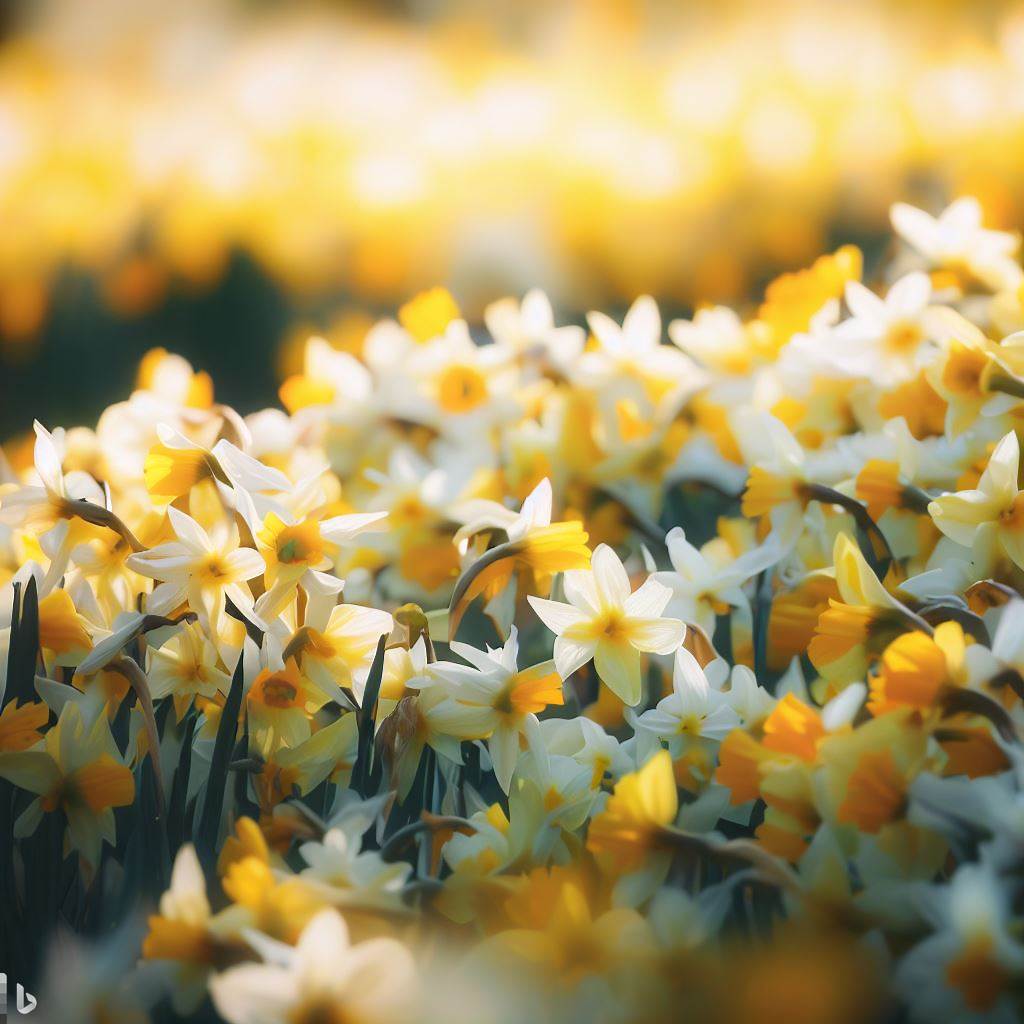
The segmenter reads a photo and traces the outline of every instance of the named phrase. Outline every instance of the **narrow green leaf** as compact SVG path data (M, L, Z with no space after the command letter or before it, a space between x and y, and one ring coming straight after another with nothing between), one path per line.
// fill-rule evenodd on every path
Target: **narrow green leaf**
M216 846L227 785L229 764L234 747L243 694L244 656L240 655L233 674L231 685L219 724L209 771L201 813L195 836L197 852L208 870L212 870L216 860Z
M169 850L172 860L185 840L185 814L191 767L192 746L198 714L192 709L186 718L177 765L173 777L167 815L167 826Z
M381 635L366 681L362 703L358 711L358 750L356 762L353 771L353 787L364 795L370 795L374 745L374 714L383 677L385 648L387 639L387 635Z

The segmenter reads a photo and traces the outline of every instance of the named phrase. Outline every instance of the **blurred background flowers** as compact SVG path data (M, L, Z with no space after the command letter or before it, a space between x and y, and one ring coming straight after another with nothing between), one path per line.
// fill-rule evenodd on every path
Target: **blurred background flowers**
M936 209L960 193L979 195L993 227L1019 223L1024 162L1024 6L1000 2L745 3L681 4L648 0L332 3L309 4L246 0L57 0L49 1L5 4L0 84L0 435L24 431L33 417L88 420L130 385L137 357L154 343L172 347L215 375L225 399L247 411L266 405L312 327L341 347L357 347L370 318L431 284L447 283L472 323L486 300L541 283L565 313L620 306L640 292L652 293L670 313L691 311L695 300L740 302L780 271L802 265L841 238L877 254L894 197Z

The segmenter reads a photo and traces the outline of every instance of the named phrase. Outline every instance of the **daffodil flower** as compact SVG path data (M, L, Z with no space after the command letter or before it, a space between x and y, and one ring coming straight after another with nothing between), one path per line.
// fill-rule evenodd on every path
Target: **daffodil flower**
M1024 569L1024 493L1018 486L1020 451L1017 435L1011 431L1002 438L994 450L976 488L943 495L929 503L928 511L936 525L944 534L965 547L972 548L980 531L993 532L999 545L1014 564Z
M242 936L234 931L230 912L214 916L207 895L205 878L194 848L191 844L184 844L175 858L169 887L160 897L159 912L148 918L148 931L142 943L142 957L163 968L169 976L167 984L175 1011L184 1016L195 1011L205 997L210 976L219 964L241 958L246 950Z
M99 507L105 507L105 495L93 478L82 471L63 472L64 430L50 432L36 420L34 427L36 437L34 445L34 468L40 484L28 484L10 492L0 495L0 523L22 526L43 537L44 550L51 560L44 582L47 588L55 584L65 572L73 547L96 534L97 530L76 517L74 501L85 500Z
M33 833L45 813L62 812L67 823L66 839L68 847L78 851L90 870L98 867L102 844L115 842L115 822L113 809L131 804L135 793L134 779L115 744L105 716L97 714L92 721L86 720L78 703L70 700L64 707L56 725L48 730L41 746L17 752L0 754L0 777L36 795L15 822L14 835L23 837Z
M729 563L723 565L713 558L716 549L709 547L707 555L688 542L682 527L674 527L665 538L673 571L660 571L653 573L651 578L670 589L673 594L664 611L667 615L698 626L709 636L713 634L717 617L728 614L734 609L748 609L750 604L742 587L748 580L776 562L781 554L779 547L773 543L767 543L742 554Z
M416 969L407 948L394 939L379 938L352 945L345 921L336 910L322 910L306 925L293 948L254 933L249 940L263 953L265 963L234 966L211 979L210 992L218 1012L231 1024L307 1024L327 1020L379 1021L383 1024L400 1024L413 1002Z
M588 313L587 321L598 346L592 351L586 351L578 360L575 377L590 387L600 387L612 380L633 379L640 383L648 400L653 403L657 419L668 419L675 413L688 395L699 388L704 381L704 374L690 358L678 349L661 343L661 318L655 300L648 295L637 298L624 317L621 326L605 314L598 312Z
M260 599L255 611L264 620L275 618L293 597L297 586L301 584L309 591L317 585L311 575L332 568L344 544L386 518L387 512L353 513L320 520L312 515L300 520L290 515L269 511L255 535L258 549L264 560L267 589Z
M145 460L144 477L147 489L153 498L168 502L187 493L203 479L212 480L220 486L227 497L235 487L253 492L264 491L287 491L292 483L281 471L265 465L226 439L221 439L209 450L191 440L169 425L160 423L157 427L159 443L151 448Z
M226 695L230 687L231 677L222 664L216 648L202 629L195 624L185 624L159 647L148 651L147 677L152 697L158 699L169 696L173 699L176 716L180 720L196 697L215 699L218 693Z
M209 533L193 518L170 505L166 512L177 539L130 557L129 566L142 575L160 581L147 601L147 610L155 614L166 614L186 604L198 614L205 629L216 639L228 597L241 611L252 610L253 600L247 583L265 570L265 560L253 549L240 547L237 529L232 520L219 520Z
M1022 280L1021 268L1013 257L1020 243L1016 234L983 228L981 204L974 197L960 197L936 217L905 203L894 203L891 212L892 226L932 267L954 273L966 272L994 291L1016 287Z
M720 741L740 723L725 694L712 688L703 670L689 651L681 647L675 654L673 670L673 692L658 703L657 707L644 712L637 720L638 727L669 743L669 750L677 756L684 751L688 743L702 739Z
M299 854L307 866L301 870L300 877L310 883L323 887L325 898L334 905L368 911L382 909L394 912L402 912L401 892L411 870L411 866L401 861L390 863L384 860L377 850L362 850L362 838L368 826L364 816L347 808L349 813L341 815L331 826L321 840L304 843L299 848Z
M545 625L555 634L554 659L559 675L564 679L593 659L600 679L629 706L639 703L642 694L641 653L671 654L680 646L685 635L684 622L661 616L672 596L671 590L650 577L633 593L624 566L610 546L601 545L594 551L590 571L576 570L565 573L563 583L568 604L531 596L527 599Z
M552 489L549 479L543 478L524 501L518 514L495 502L481 499L463 503L454 514L469 521L455 533L455 541L463 547L472 536L496 528L506 533L509 542L485 553L460 579L452 598L450 630L454 632L466 607L480 594L489 595L488 611L501 619L501 599L512 579L516 568L529 569L533 575L533 583L543 593L550 592L551 577L556 573L585 568L590 562L590 551L587 545L588 536L579 519L552 523ZM510 619L515 604L513 592L511 602L505 602L505 618Z
M1006 887L990 863L961 863L947 886L932 886L925 897L933 930L909 951L896 969L895 988L915 1006L919 1020L949 1018L952 1013L962 1021L1012 1020L1017 1012L1013 982L1024 970L1024 949L1008 912Z
M541 353L549 359L552 365L563 371L570 367L583 350L585 335L583 329L575 325L556 327L550 301L543 291L532 288L523 298L521 303L509 298L492 303L484 310L484 320L490 334L497 344L523 355Z
M851 375L876 381L882 386L896 384L911 378L921 367L925 347L931 338L927 315L932 291L930 279L923 272L913 272L896 281L883 299L857 281L847 281L844 297L852 315L834 328L829 337L830 357L838 369Z
M427 667L428 676L447 691L448 699L431 711L431 722L435 728L464 739L486 739L497 779L503 790L508 791L520 750L520 739L530 719L552 705L561 705L564 701L561 681L550 661L525 670L518 669L518 633L514 627L504 647L483 652L469 645L456 642L451 643L451 650L471 664L466 666L451 662L439 662Z

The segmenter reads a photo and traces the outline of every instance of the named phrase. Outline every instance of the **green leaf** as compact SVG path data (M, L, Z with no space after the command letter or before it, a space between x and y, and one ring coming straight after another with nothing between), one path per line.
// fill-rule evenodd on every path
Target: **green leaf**
M169 851L172 859L186 838L185 815L191 767L192 744L198 715L193 708L187 715L176 768L173 777L167 813L167 826Z
M37 587L34 577L30 577L21 596L20 607L17 592L14 599L14 610L12 616L10 645L8 654L7 681L4 697L4 705L14 700L24 702L33 700L35 696L34 682L39 646L39 623Z
M222 711L214 746L199 823L196 829L195 838L197 851L207 870L212 871L216 858L216 846L227 785L230 760L234 748L243 695L244 655L240 655L234 671L230 688L225 705Z
M353 787L365 796L369 796L373 788L372 784L374 744L374 715L383 677L385 648L387 639L387 635L382 635L379 640L366 682L362 703L358 711L358 752L352 775Z

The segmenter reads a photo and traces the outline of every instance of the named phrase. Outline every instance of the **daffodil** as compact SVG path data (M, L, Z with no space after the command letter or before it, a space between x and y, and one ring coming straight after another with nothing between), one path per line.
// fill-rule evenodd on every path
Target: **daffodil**
M438 662L428 667L428 675L445 688L449 699L432 710L430 718L434 727L465 739L486 739L497 779L503 790L508 791L520 750L520 739L530 719L550 706L563 704L562 682L550 661L521 671L518 667L518 634L514 626L503 648L481 652L469 645L455 642L451 646L452 651L469 662L468 667L452 662Z
M177 716L179 720L196 697L215 699L218 694L226 695L230 686L230 675L223 666L216 648L202 629L192 624L186 624L160 646L150 649L148 656L147 678L152 696L156 699L170 696L173 700Z
M929 915L930 933L910 950L897 969L896 986L913 1008L914 1019L924 1021L941 1015L960 1020L1011 1019L1017 1011L1012 987L1024 969L1024 948L1012 931L1006 914L1006 889L989 864L964 864L957 869L948 887L932 888Z
M414 999L415 967L407 948L393 939L375 939L352 945L343 917L329 908L312 917L293 948L255 937L258 949L264 954L265 963L234 966L213 978L209 989L218 1012L232 1024L250 1024L255 1020L268 1024L311 1024L325 1020L397 1022L403 1020Z
M706 554L689 543L681 527L674 527L665 538L673 570L655 572L651 578L673 591L665 610L666 614L699 627L709 636L714 633L717 616L729 614L733 609L749 609L749 603L742 585L778 560L780 552L774 544L766 544L743 553L730 563L722 564L713 556L717 554L716 548L708 548Z
M331 569L342 547L361 533L372 528L386 517L387 512L357 513L337 516L321 520L312 515L300 520L269 511L255 535L258 550L265 563L266 591L259 601L258 612L264 618L274 618L294 594L296 586L301 583L308 589L316 585L307 574Z
M656 708L644 712L637 720L638 727L667 742L671 753L679 757L688 747L702 739L721 741L740 722L725 694L712 688L704 672L691 653L682 647L675 654L673 672L673 692L659 702Z
M620 325L603 313L595 312L588 313L588 323L597 345L580 358L576 372L580 380L592 386L614 379L635 379L642 387L645 395L652 402L659 417L670 417L679 407L687 395L698 388L703 381L702 371L684 354L676 348L661 344L661 317L654 299L649 296L642 296L633 303Z
M1020 453L1017 435L1012 431L1003 437L994 450L976 488L943 495L929 503L928 511L938 528L958 544L971 549L980 532L992 532L999 546L1017 566L1024 568L1024 493L1019 489L1018 478Z
M156 428L160 441L149 450L144 467L144 477L147 489L153 498L161 502L168 502L186 494L202 480L211 480L227 489L240 488L250 491L287 491L291 483L281 471L264 465L234 444L222 438L209 450L188 438L167 424L161 424Z
M642 690L641 653L671 654L681 645L685 634L685 625L677 619L661 617L673 593L655 579L649 578L633 593L624 566L611 548L601 545L594 551L591 570L571 570L562 578L568 604L530 596L529 602L539 617L556 636L554 658L558 673L564 680L592 659L601 679L622 701L631 706L639 702Z
M174 862L170 885L160 898L159 913L148 917L148 931L142 943L142 955L146 960L158 962L168 969L168 985L175 1011L184 1014L193 1012L205 997L208 981L213 971L245 957L245 948L240 935L232 935L225 919L218 920L213 914L207 894L205 879L194 848L190 843L179 850Z
M219 638L219 629L228 598L242 611L252 610L253 600L248 581L260 575L265 569L264 559L252 548L240 547L237 528L231 520L218 521L210 534L192 517L169 505L167 514L176 539L129 558L129 566L142 575L160 581L147 602L147 610L156 614L165 614L186 605L198 614L204 626L214 638Z
M135 794L134 779L115 744L105 716L97 715L88 722L77 702L68 701L57 723L46 732L41 745L21 751L0 754L0 776L36 795L15 822L15 835L25 836L33 833L46 813L61 812L66 820L65 849L77 851L91 870L97 869L103 843L115 842L115 822L113 809L131 804Z
M928 363L925 373L928 383L937 395L946 402L945 425L947 436L956 437L972 426L981 418L989 419L1003 415L1015 406L1018 400L1012 393L1023 367L1020 336L1011 336L1008 343L997 345L976 326L951 308L941 307L932 318L932 329L939 344L939 354Z
M588 536L579 519L552 523L552 489L549 479L543 478L523 502L518 514L494 502L483 499L466 502L455 513L470 520L454 534L456 541L464 544L470 538L486 530L498 528L506 533L508 543L483 555L467 572L457 586L452 605L452 621L456 627L463 611L477 595L486 594L490 599L489 608L495 611L517 568L530 571L534 588L549 593L551 577L557 573L586 568L590 561L590 550L587 546Z
M582 351L585 339L583 329L575 325L556 327L550 300L540 289L533 289L525 295L520 303L513 299L500 300L489 305L484 312L484 319L489 332L497 344L508 347L518 354L529 357L543 354L553 365L563 371L572 366Z
M678 811L678 793L669 752L662 750L652 756L639 770L620 779L604 809L592 818L587 835L587 847L600 861L604 861L615 873L641 876L633 881L634 888L643 891L658 886L668 868L671 856L666 847L666 830L674 825Z
M852 315L835 327L831 334L831 343L835 348L833 357L838 368L855 376L869 378L883 385L897 383L911 378L921 367L930 332L926 315L931 297L931 283L925 273L915 272L906 275L892 285L883 300L857 281L846 282L845 301Z
M84 501L103 508L105 500L101 489L89 474L79 471L63 472L64 431L51 432L35 421L34 468L40 484L28 484L8 493L0 494L0 522L22 526L37 535L45 535L45 550L51 563L45 581L48 586L56 582L65 571L74 546L95 534L96 530L77 518L81 507L76 503Z
M401 892L411 868L403 862L387 863L377 851L362 849L362 833L366 831L367 823L361 815L350 812L342 816L325 834L321 841L303 843L298 852L307 866L301 870L301 877L324 887L327 899L338 906L366 910L402 911Z
M965 196L956 200L937 217L904 203L894 203L891 213L893 227L928 263L930 267L956 274L963 273L994 290L1016 286L1021 280L1021 269L1013 256L1019 245L1019 239L1015 234L984 228L982 222L983 216L980 203L972 197Z

